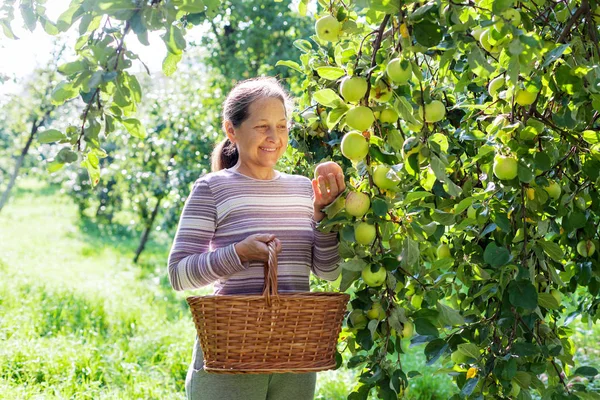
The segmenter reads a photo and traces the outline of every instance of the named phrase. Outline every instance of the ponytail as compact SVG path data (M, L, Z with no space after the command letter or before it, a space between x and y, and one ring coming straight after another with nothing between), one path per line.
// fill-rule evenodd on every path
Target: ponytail
M238 154L237 147L227 138L217 144L212 152L211 159L211 168L212 172L219 171L223 169L230 168L236 165L239 156Z

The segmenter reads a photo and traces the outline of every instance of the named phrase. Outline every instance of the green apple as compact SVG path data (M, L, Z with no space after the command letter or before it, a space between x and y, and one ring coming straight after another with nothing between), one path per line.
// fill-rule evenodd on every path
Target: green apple
M537 92L531 92L527 90L523 89L518 89L515 96L515 102L518 104L522 106L527 106L533 104L537 96Z
M349 315L348 318L353 328L359 329L363 329L367 326L368 322L368 320L363 311L358 309L354 309Z
M423 299L423 296L419 294L414 294L411 298L411 305L418 309L421 308L422 303Z
M390 101L393 95L393 93L390 88L386 84L386 83L380 80L376 84L371 87L370 94L370 99L371 99L379 103L386 103Z
M518 164L516 159L512 157L498 155L494 158L493 171L494 175L498 178L502 180L511 180L517 177L518 168Z
M552 199L557 200L560 198L561 192L561 186L557 183L555 181L551 181L548 186L545 186L544 189Z
M366 246L371 244L376 237L376 229L375 225L370 224L366 222L359 222L354 228L355 238L356 242Z
M373 173L373 181L378 188L383 189L391 189L397 186L399 182L397 178L396 179L392 179L388 177L388 172L390 171L390 167L383 165L378 165L375 169Z
M487 51L492 54L498 53L501 49L497 46L493 46L490 42L490 29L485 29L482 33L479 39L479 41L482 47Z
M346 114L346 122L348 126L359 131L365 131L369 129L372 125L375 120L374 114L370 108L365 106L358 106L350 109Z
M371 307L367 312L366 314L369 319L373 319L380 320L384 319L386 315L380 302L374 302Z
M376 272L372 272L370 265L366 265L368 266L364 267L361 273L361 277L366 284L371 287L376 287L381 286L385 282L387 275L386 269L381 266Z
M356 161L359 161L365 158L368 153L369 149L368 143L366 139L360 132L356 131L352 131L345 134L342 140L340 145L342 154L349 159Z
M451 254L450 247L447 245L449 244L442 244L438 246L437 251L437 255L439 259L446 258L451 258Z
M408 82L412 75L412 69L409 61L404 59L394 58L387 63L386 70L387 74L393 82L400 85L404 85Z
M386 123L396 123L399 117L398 113L393 109L391 108L385 108L380 114L379 119L381 122Z
M438 100L434 100L430 103L425 105L425 118L426 122L430 123L434 123L442 120L446 114L446 110L444 104ZM421 105L419 108L419 115L422 120L423 118L423 108Z
M595 251L595 247L594 243L590 240L581 240L577 245L577 252L583 257L589 257L593 255Z
M368 84L365 78L357 76L351 77L348 76L343 79L340 84L340 92L345 100L352 103L360 101L366 94L368 88Z
M504 86L505 82L505 78L503 76L499 76L490 81L490 82L488 86L488 91L489 95L493 98L496 98L497 95L499 90Z
M513 25L518 27L520 25L521 21L521 15L519 11L515 9L508 9L501 14L503 18L504 18L509 21L509 23Z
M370 199L368 195L364 193L351 191L347 195L345 201L345 208L348 214L359 218L365 215L368 211L370 207Z
M331 15L327 15L318 19L315 24L315 28L316 34L319 39L324 41L335 42L339 41L340 25L337 19Z
M410 321L405 321L407 322L403 323L402 337L406 339L410 338L413 336L414 332L414 326L412 322Z
M471 31L471 35L478 41L480 40L481 36L485 30L484 28L476 28Z

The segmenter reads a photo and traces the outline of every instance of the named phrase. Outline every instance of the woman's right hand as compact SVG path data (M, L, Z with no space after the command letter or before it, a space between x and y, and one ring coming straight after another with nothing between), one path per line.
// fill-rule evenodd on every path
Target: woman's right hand
M269 251L267 243L272 240L276 243L276 252L277 254L281 252L281 242L272 234L252 234L242 241L235 244L234 246L241 262L258 261L267 262L269 257Z

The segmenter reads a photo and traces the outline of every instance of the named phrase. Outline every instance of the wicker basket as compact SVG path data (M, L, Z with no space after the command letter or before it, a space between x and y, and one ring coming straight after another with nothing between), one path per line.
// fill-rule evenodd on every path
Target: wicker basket
M269 260L265 265L265 287L262 295L232 295L192 296L187 298L198 334L200 343L204 356L204 370L211 373L246 374L323 371L335 367L335 351L344 315L349 298L349 294L322 292L299 292L287 294L277 294L277 259L274 242L269 242Z

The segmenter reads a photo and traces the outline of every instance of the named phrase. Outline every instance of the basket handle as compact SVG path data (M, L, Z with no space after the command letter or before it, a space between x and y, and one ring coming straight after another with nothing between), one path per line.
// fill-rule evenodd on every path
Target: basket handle
M269 254L269 260L265 263L264 272L264 284L263 295L268 305L271 306L271 296L275 297L275 301L279 300L278 292L277 273L277 260L276 245L275 241L271 241L267 243Z

